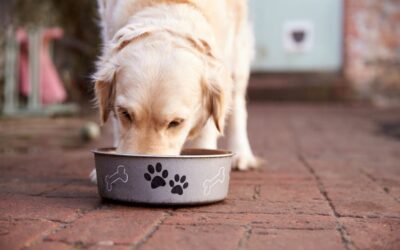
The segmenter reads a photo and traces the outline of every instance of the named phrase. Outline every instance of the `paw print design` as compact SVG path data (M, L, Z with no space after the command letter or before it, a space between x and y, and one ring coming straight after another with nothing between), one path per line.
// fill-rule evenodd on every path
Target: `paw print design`
M162 170L162 166L161 163L157 163L155 167L155 169L153 165L148 165L148 172L144 174L144 177L146 180L151 182L151 188L154 189L155 189L159 187L164 186L166 185L165 178L169 177L168 176L168 171L166 170Z
M186 180L186 176L184 175L180 177L177 173L174 177L174 180L170 180L169 184L172 188L170 193L182 195L183 194L183 190L187 188L189 184L187 183L189 182L185 182Z

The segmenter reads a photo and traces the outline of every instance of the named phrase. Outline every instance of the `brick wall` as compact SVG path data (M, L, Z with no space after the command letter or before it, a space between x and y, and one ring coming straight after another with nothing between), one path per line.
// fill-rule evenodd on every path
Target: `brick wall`
M345 0L345 58L344 73L358 97L371 99L377 104L390 104L394 102L400 102L400 0Z

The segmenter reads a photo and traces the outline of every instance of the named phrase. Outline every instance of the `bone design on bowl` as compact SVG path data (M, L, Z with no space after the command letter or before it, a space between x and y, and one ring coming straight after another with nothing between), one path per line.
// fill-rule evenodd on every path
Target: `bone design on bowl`
M199 204L220 201L227 197L229 185L229 175L231 168L232 153L227 151L206 149L184 149L180 155L137 155L133 154L115 153L115 148L104 148L102 149L94 150L98 183L98 188L100 196L107 199L134 202L153 204Z

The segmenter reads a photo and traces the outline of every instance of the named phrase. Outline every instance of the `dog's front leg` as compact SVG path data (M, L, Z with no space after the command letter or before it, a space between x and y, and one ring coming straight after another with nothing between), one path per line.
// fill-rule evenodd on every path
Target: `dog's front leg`
M246 81L244 82L236 83L237 88L234 93L232 101L232 110L228 121L226 133L227 141L228 148L235 153L233 164L233 168L236 168L240 170L246 170L250 168L254 168L258 167L259 163L257 159L253 154L251 149L248 137L247 128L247 113L245 97L247 82L247 77L243 77L243 79L237 78L236 77L236 81Z
M232 108L230 116L228 120L226 134L228 148L234 152L233 168L244 170L251 168L256 168L261 163L254 155L251 149L248 137L247 128L246 92L250 73L250 63L253 56L254 40L250 25L245 21L243 21L234 40L233 59L229 61L232 62L232 72L233 88L231 108Z

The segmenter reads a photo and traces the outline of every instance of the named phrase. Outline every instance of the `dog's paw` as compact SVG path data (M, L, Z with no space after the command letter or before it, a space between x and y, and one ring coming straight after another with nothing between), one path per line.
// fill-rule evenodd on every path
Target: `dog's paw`
M96 171L97 170L93 169L90 174L89 177L89 178L92 183L97 184L97 176Z
M232 168L241 171L243 171L251 169L255 169L259 167L264 162L262 159L258 158L251 154L237 154L235 155L234 155L232 163Z

